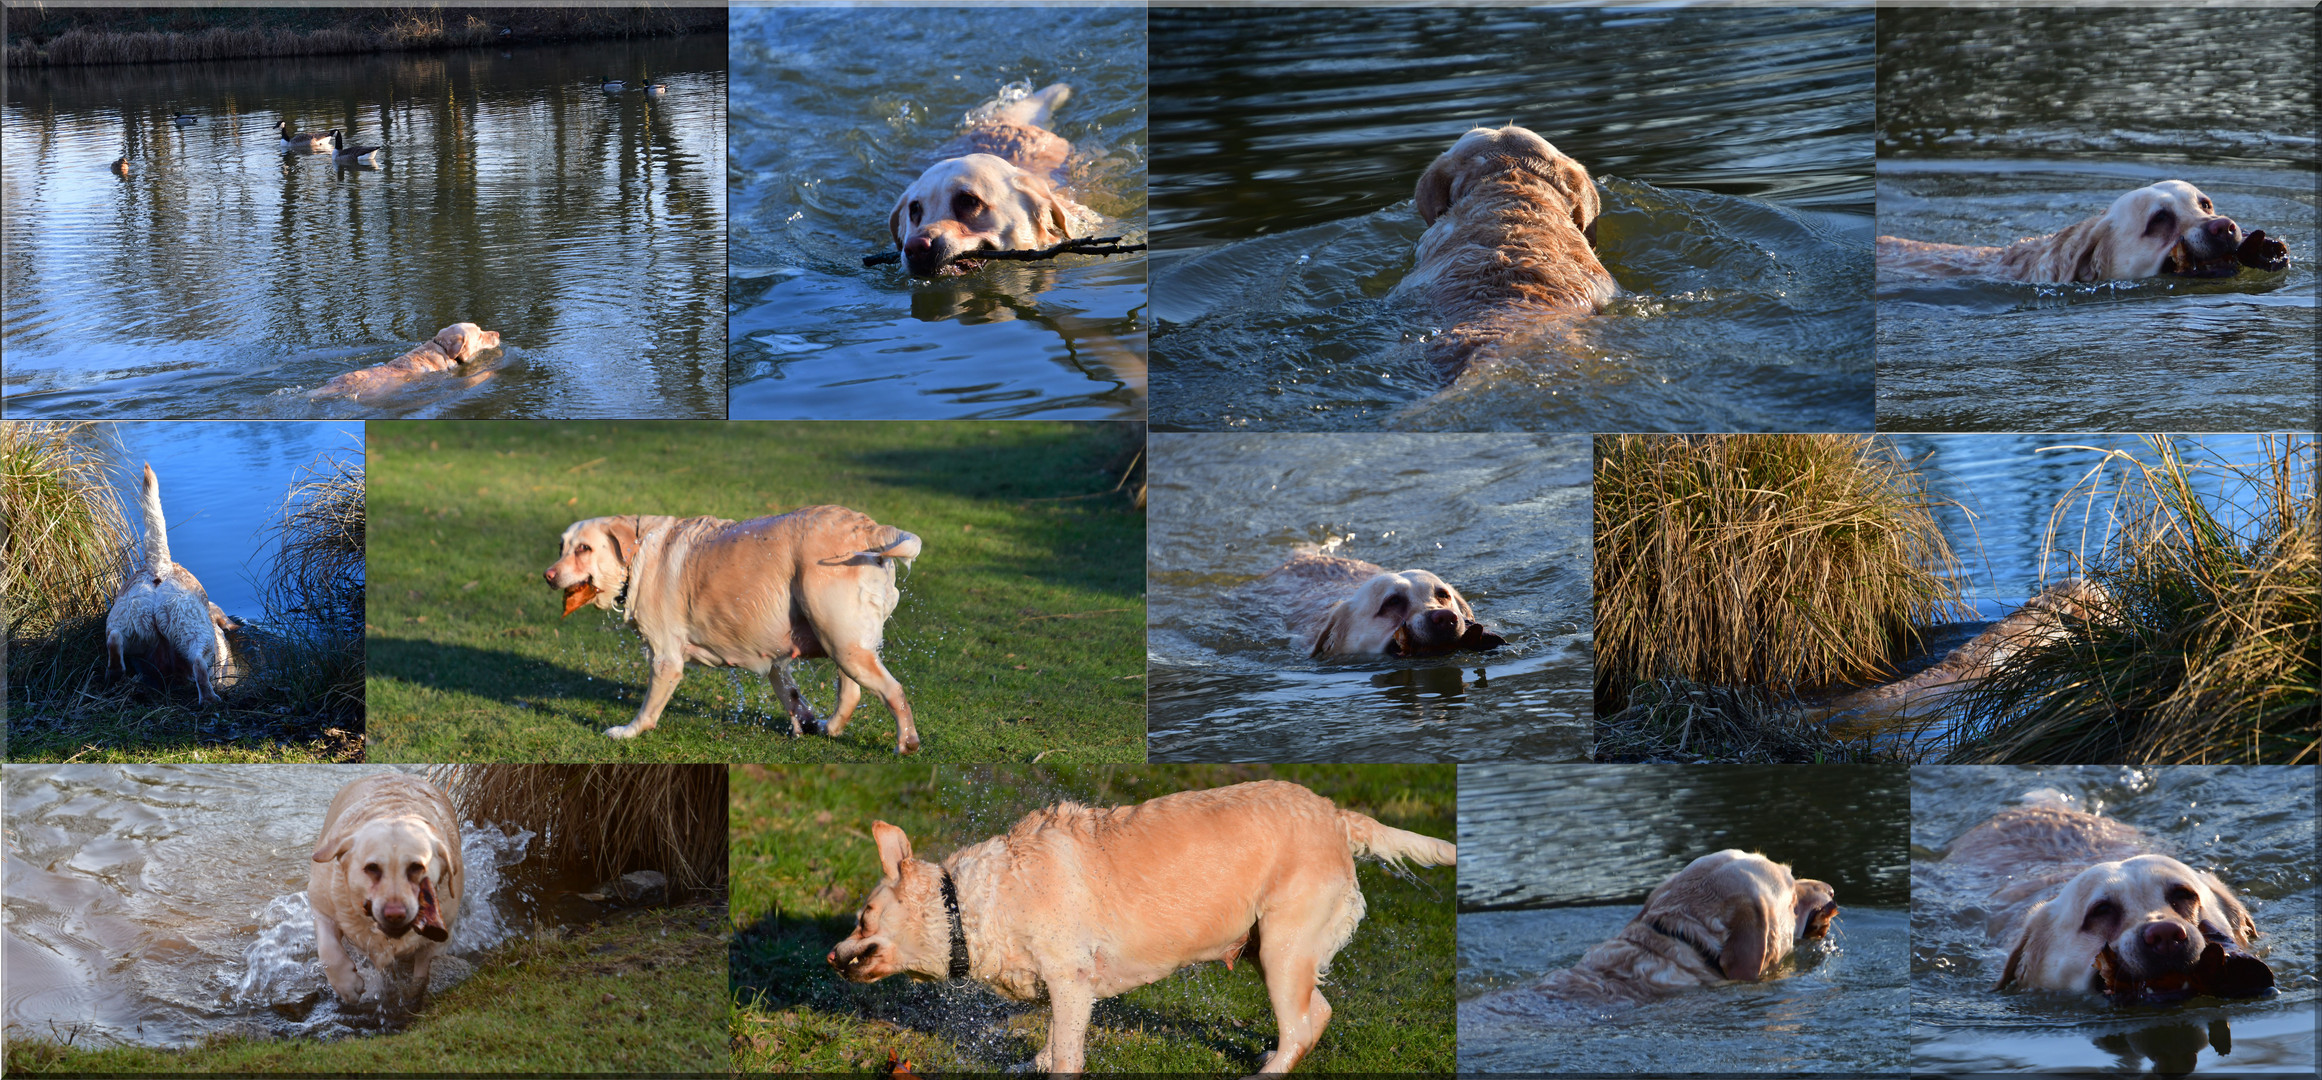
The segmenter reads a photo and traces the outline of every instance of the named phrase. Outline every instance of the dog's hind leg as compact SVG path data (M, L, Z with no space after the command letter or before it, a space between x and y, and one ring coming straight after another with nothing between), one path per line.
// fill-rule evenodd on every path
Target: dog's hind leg
M1360 895L1351 879L1343 884L1315 883L1313 888L1283 890L1276 895L1299 898L1260 915L1257 959L1277 1022L1278 1046L1261 1066L1261 1073L1288 1073L1318 1042L1331 1017L1331 1006L1318 988L1321 971L1351 935L1353 924L1361 918Z
M867 644L855 643L837 648L832 655L844 678L859 684L873 692L895 717L897 725L897 753L912 754L920 745L909 704L899 683L884 665L874 648ZM835 716L830 732L836 736L844 725ZM845 689L842 685L842 701Z
M830 721L829 732L835 736L842 730L859 704L861 697L861 686L842 672L837 678L838 694L835 710Z

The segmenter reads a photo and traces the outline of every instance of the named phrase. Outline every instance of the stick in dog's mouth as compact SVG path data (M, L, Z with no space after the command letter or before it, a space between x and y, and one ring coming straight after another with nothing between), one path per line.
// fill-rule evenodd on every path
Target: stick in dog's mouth
M564 589L564 601L563 616L567 617L582 606L591 602L601 591L592 584L584 581Z
M2190 969L2164 973L2140 980L2128 973L2118 955L2109 945L2096 956L2092 966L2097 983L2106 997L2116 1004L2155 1004L2175 1001L2197 995L2230 998L2259 997L2271 993L2275 979L2269 967L2243 949L2212 938Z
M419 909L411 928L433 941L442 942L448 939L449 932L443 925L431 879L423 878L418 883Z

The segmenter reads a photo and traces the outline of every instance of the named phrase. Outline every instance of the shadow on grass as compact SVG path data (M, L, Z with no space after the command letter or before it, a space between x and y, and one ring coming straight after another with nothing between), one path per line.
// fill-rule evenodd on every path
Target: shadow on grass
M565 699L612 698L633 702L640 698L646 687L609 677L602 677L525 654L417 639L373 635L367 639L370 669L374 678L399 680L442 692L466 694L555 719L563 719L592 734L600 728L600 711L566 703Z

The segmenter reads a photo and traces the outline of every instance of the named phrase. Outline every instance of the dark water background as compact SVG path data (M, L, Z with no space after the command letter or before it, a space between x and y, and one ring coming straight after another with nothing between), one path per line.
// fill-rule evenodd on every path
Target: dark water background
M18 417L722 416L723 190L715 172L725 153L725 42L714 34L656 41L250 61L10 70L3 126L8 228L5 412ZM437 375L364 405L308 401L306 393L339 373L392 360L453 322L499 331L503 348L468 377ZM282 154L275 123L287 118L302 132L346 128L351 144L384 146L378 171L338 166L329 154ZM670 87L664 97L599 92L600 77L649 74ZM107 166L125 152L134 173L118 179ZM174 127L172 112L198 114L199 125Z
M1878 13L1878 222L1882 234L1949 243L2001 245L2097 216L2125 191L2166 179L2185 179L2213 198L2219 213L2289 243L2293 265L2277 275L2246 269L2232 279L2168 279L2062 285L1898 279L1880 281L1878 307L1878 418L1880 430L2254 431L2313 428L2316 414L2316 292L2315 19L2308 8L1888 8Z
M1870 422L1871 13L1866 10L1603 10L1438 8L1152 10L1156 159L1152 209L1164 249L1154 253L1155 423L1174 430L1378 428L1597 430L1867 430ZM1413 407L1441 382L1408 341L1436 325L1429 313L1385 295L1409 269L1422 225L1409 203L1417 176L1468 127L1513 122L1529 127L1590 168L1605 199L1598 253L1627 293L1606 317L1587 321L1573 350L1456 400Z

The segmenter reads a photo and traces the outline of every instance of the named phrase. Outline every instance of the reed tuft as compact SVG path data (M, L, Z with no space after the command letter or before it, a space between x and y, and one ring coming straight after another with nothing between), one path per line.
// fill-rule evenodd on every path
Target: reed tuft
M551 863L589 869L602 881L642 868L663 872L675 888L715 890L722 896L726 875L727 768L722 765L582 765L473 764L436 766L430 777L450 794L465 819L521 825L541 834L539 853Z

